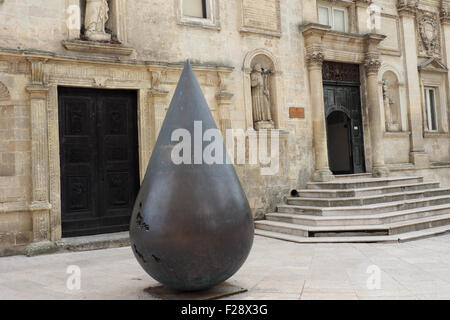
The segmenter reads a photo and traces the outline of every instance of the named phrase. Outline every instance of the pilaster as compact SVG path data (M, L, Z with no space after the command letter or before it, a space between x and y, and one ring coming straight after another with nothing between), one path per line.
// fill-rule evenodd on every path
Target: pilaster
M39 58L28 58L31 65L31 82L26 88L30 96L31 132L31 142L32 148L31 152L32 168L32 201L30 207L32 214L34 242L46 240L50 238L50 212L51 206L49 202L49 183L48 179L49 175L48 150L47 121L47 98L48 88L44 83L44 67L46 60Z

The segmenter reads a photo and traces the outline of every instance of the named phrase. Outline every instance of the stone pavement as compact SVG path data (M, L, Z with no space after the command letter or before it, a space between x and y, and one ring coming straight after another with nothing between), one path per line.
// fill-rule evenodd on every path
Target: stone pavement
M246 263L229 282L248 288L248 292L231 297L228 299L450 299L450 234L405 243L341 244L300 244L287 242L256 236L252 251ZM157 284L139 266L129 247L92 251L46 255L29 258L22 256L4 257L0 259L0 299L152 299L142 290ZM66 285L68 277L67 268L72 265L79 266L81 271L81 290L69 290ZM380 271L380 289L376 288L376 272Z

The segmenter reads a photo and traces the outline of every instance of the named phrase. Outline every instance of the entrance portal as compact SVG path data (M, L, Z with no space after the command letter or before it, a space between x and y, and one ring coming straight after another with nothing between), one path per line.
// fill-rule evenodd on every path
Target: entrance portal
M350 130L351 122L349 117L343 112L339 111L334 111L327 118L326 125L327 123L328 150L330 170L335 174L346 174L353 173L353 169L351 147L351 141Z
M325 113L327 128L327 135L328 153L330 170L335 174L365 173L365 167L362 120L360 95L359 72L359 65L330 62L324 62L323 75L323 85Z
M130 218L134 203L139 187L138 143L137 124L137 95L136 91L114 90L102 90L71 88L58 88L59 102L60 160L61 170L61 199L62 235L66 237L124 231L128 230Z

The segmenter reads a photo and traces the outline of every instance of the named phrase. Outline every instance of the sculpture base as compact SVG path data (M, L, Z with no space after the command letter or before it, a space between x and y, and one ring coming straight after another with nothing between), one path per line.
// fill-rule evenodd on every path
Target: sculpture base
M255 122L254 127L255 125L255 130L271 129L274 129L274 125L273 121L257 121L259 122Z
M242 293L247 291L247 289L230 284L230 283L225 282L210 289L202 291L188 292L182 292L170 289L162 285L147 288L144 291L149 294L153 297L157 299L164 300L210 300L217 299L237 294Z
M86 32L85 35L88 40L93 41L111 41L111 34L104 33L98 32Z

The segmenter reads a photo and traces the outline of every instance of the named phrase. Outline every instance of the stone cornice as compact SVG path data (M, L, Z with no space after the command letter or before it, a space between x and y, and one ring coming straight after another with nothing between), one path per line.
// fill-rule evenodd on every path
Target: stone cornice
M123 59L117 59L117 57L95 56L77 56L40 50L28 49L23 50L0 47L0 60L2 56L29 59L44 60L48 62L55 61L61 62L64 61L68 62L93 63L104 65L121 65L129 67L147 67L174 69L178 69L182 70L184 65L184 61L178 62L155 61L149 60ZM197 71L232 72L235 68L231 66L222 65L191 63L193 69Z

